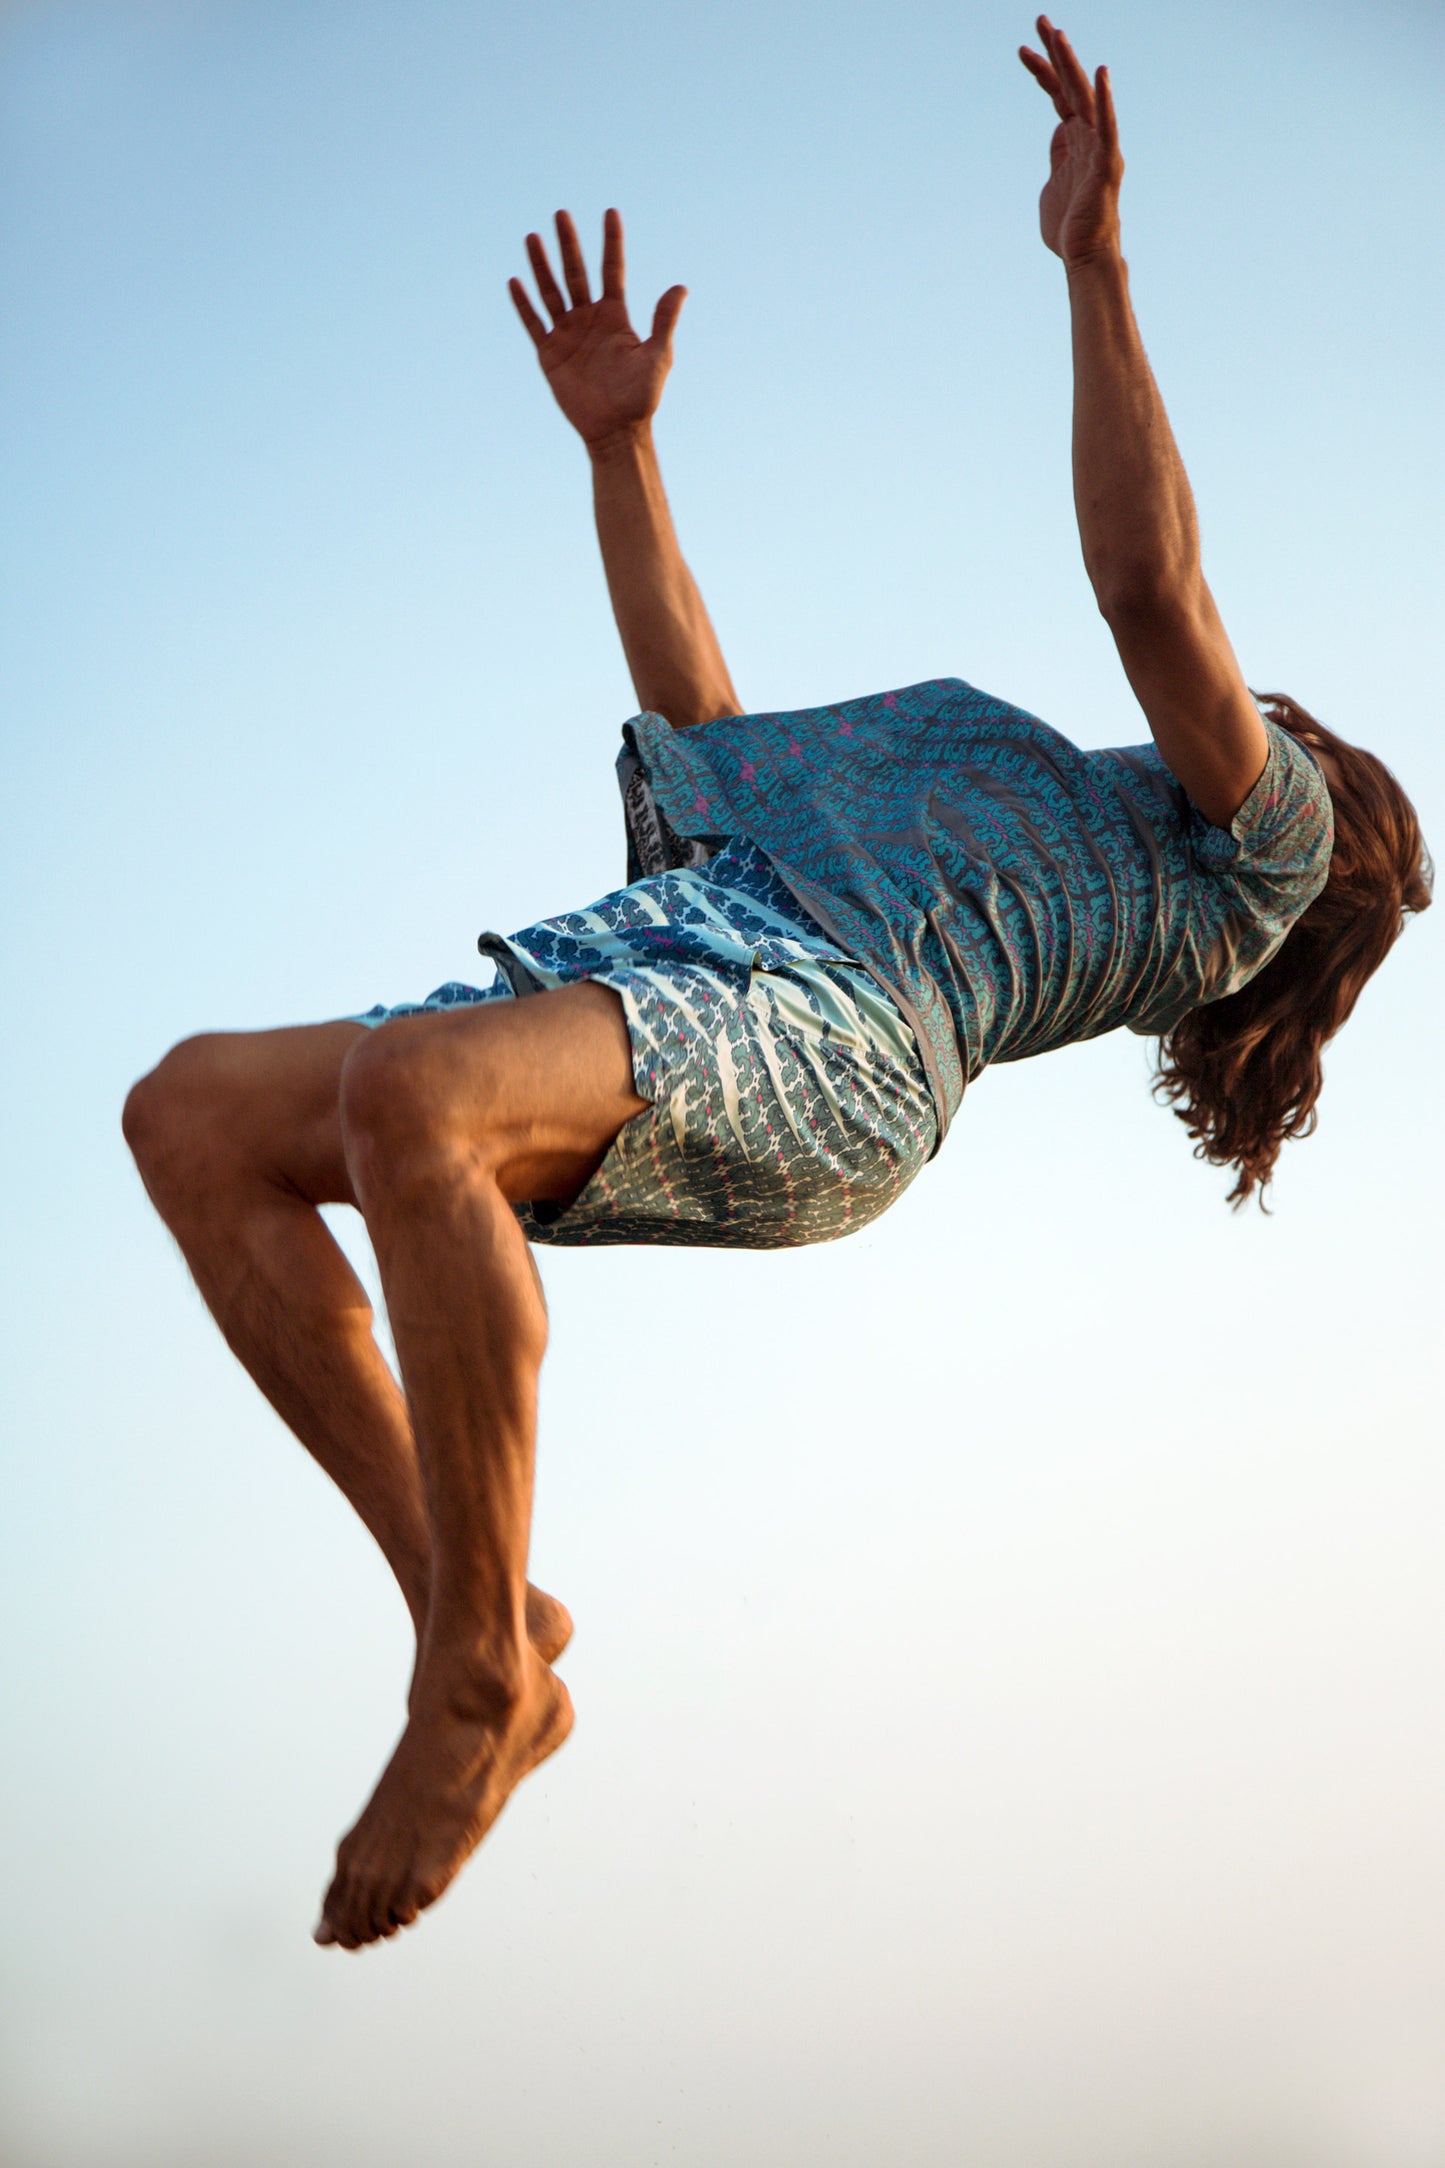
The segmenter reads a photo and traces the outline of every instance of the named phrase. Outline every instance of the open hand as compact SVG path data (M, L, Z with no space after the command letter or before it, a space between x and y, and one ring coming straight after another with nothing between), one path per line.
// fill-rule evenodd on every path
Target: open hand
M541 236L531 232L525 244L541 298L553 321L550 331L536 311L521 280L509 280L510 295L538 353L539 362L562 411L590 446L645 423L656 410L671 363L673 335L687 289L671 287L656 304L650 338L640 341L630 322L625 301L623 229L620 214L613 208L605 212L601 298L592 300L584 259L573 220L565 210L556 214L558 245L569 301L556 283Z
M1124 171L1107 68L1099 67L1092 85L1066 37L1043 15L1036 22L1048 58L1022 46L1018 57L1050 96L1060 120L1051 142L1051 173L1040 197L1040 221L1043 241L1069 265L1083 262L1119 244L1118 193Z

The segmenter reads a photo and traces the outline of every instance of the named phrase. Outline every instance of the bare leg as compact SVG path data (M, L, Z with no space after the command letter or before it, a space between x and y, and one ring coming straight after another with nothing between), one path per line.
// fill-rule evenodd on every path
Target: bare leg
M366 1810L342 1845L317 1938L353 1947L396 1931L441 1893L500 1811L515 1784L564 1739L573 1719L566 1691L530 1648L524 1626L525 1568L531 1515L536 1382L546 1336L545 1308L510 1200L574 1195L624 1123L646 1106L633 1089L626 1026L615 994L583 984L494 1008L398 1020L353 1049L343 1069L341 1106L348 1167L376 1249L420 1457L432 1543L431 1601L409 1724Z
M181 1045L129 1095L124 1126L152 1199L171 1230L226 1340L276 1410L347 1497L386 1555L421 1637L430 1588L430 1539L411 1424L404 1398L373 1337L371 1308L360 1283L315 1208L321 1202L354 1202L341 1139L338 1103L342 1063L364 1028L340 1023L262 1033L207 1036ZM550 1663L566 1644L572 1626L564 1607L538 1590L528 1591L528 1624L541 1653Z

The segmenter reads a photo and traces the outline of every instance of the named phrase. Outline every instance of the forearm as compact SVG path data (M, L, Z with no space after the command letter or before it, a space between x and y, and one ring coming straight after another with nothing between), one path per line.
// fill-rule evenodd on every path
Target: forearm
M1069 267L1074 382L1073 465L1075 504L1085 564L1103 613L1140 606L1164 606L1194 598L1201 580L1197 523L1191 489L1141 340L1129 297L1127 267L1116 248Z
M596 524L611 602L639 705L681 728L738 713L740 705L701 595L681 554L661 478L649 424L643 424L588 446L592 467Z
M1253 788L1268 758L1268 741L1202 572L1193 495L1134 321L1122 258L1112 249L1069 268L1075 376L1074 471L1076 507L1086 567L1128 676L1165 762L1207 818L1226 826Z

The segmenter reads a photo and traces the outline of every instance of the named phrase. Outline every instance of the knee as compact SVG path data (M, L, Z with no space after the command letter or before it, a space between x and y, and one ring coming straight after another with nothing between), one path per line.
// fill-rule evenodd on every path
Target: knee
M464 1129L450 1050L438 1044L436 1034L423 1034L398 1024L369 1033L348 1054L341 1071L340 1108L343 1139L349 1173L363 1208L383 1183L389 1192L450 1180L464 1163L474 1167L483 1156L481 1139Z
M226 1136L224 1035L209 1034L182 1041L129 1090L122 1112L122 1131L147 1187L158 1204L180 1189L190 1187L223 1157Z

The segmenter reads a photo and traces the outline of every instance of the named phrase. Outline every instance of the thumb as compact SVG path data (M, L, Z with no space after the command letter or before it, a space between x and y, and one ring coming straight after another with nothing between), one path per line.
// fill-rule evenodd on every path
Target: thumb
M675 328L688 292L686 286L676 285L662 295L654 312L650 343L666 350L670 347Z

